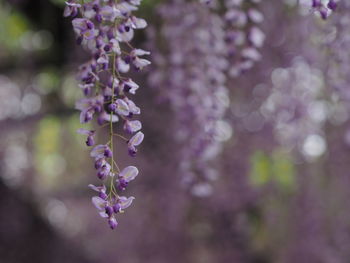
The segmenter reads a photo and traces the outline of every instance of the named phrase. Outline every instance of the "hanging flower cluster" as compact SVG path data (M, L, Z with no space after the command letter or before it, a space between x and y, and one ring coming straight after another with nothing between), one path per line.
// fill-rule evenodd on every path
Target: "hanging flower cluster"
M245 72L253 67L255 63L261 59L261 55L259 49L263 46L265 39L265 35L258 26L259 24L263 22L264 18L263 14L258 10L257 6L261 0L224 0L224 6L226 11L224 17L226 32L225 40L228 48L228 55L231 63L229 71L229 75L232 77L236 77Z
M214 158L221 149L222 143L217 140L218 133L223 126L227 126L222 119L229 104L228 92L225 86L226 78L224 73L228 65L226 54L226 45L224 41L224 26L220 17L210 12L207 7L197 2L186 2L181 0L162 5L159 11L161 17L164 22L159 35L153 34L152 38L160 37L166 48L163 52L153 52L156 68L150 77L151 86L157 87L163 99L168 100L175 112L177 131L176 135L182 149L179 155L180 170L186 182L190 185L204 184L208 179L213 178L213 170L208 166L208 162Z
M140 109L128 96L134 95L139 86L131 79L122 75L126 73L132 68L138 71L151 63L142 56L151 54L147 51L134 48L130 43L134 35L134 30L146 28L147 24L145 20L134 16L132 12L137 10L141 0L128 0L114 1L110 0L76 1L70 0L66 5L64 16L79 17L73 19L72 24L77 37L77 43L82 46L91 53L91 59L80 67L78 77L80 82L79 86L86 97L76 102L76 108L81 111L80 116L80 122L84 124L89 122L95 118L100 128L109 126L109 139L103 144L95 145L96 130L79 129L78 132L87 136L86 146L94 146L90 155L94 160L97 177L103 182L101 186L89 185L91 189L97 192L97 196L93 197L92 201L98 210L101 216L108 219L109 226L113 229L117 226L116 215L131 205L134 197L127 197L119 195L138 174L138 168L131 166L119 170L114 154L114 137L125 141L130 156L135 156L139 145L143 142L144 134L140 131L142 127L140 120L134 120L134 116L140 114ZM122 123L122 128L126 134L132 135L130 139L123 135L115 132L114 123Z
M328 0L327 4L323 3L323 1L321 0L312 0L312 8L315 12L319 13L322 18L322 19L326 20L330 13L330 11L334 11L337 7L337 3L336 0Z
M213 13L220 13L223 18L225 30L225 40L227 47L227 56L229 57L230 65L228 72L230 77L234 78L251 69L257 61L261 60L261 55L259 51L262 47L265 41L265 35L258 25L263 22L264 18L263 14L258 9L258 5L262 0L225 0L222 2L211 0L200 0L199 2L204 4L210 7Z

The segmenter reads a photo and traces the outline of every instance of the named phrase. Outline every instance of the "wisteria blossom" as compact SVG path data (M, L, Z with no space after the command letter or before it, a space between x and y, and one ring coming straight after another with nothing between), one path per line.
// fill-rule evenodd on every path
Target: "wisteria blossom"
M80 121L83 125L95 119L100 127L96 130L78 129L79 133L87 136L86 145L92 148L90 155L93 159L97 177L103 182L101 186L90 185L90 187L99 194L91 199L102 217L107 218L110 228L114 229L118 223L115 216L131 205L134 197L121 196L120 192L125 190L129 182L133 180L138 174L138 169L132 165L120 170L115 155L114 146L118 139L127 146L127 150L132 157L136 156L137 148L143 140L144 135L141 131L142 125L140 121L133 118L140 113L140 108L131 100L130 95L134 95L139 87L131 78L122 75L132 70L139 71L151 63L144 57L151 53L134 47L129 43L133 38L135 30L144 29L147 25L146 21L133 15L142 1L137 0L125 1L112 1L94 0L86 3L71 0L66 3L64 16L77 17L72 20L73 29L76 34L77 43L85 48L91 55L91 59L79 68L78 80L80 81L79 87L86 97L76 102L76 107L80 112ZM109 137L99 144L95 145L98 136L97 134L100 129L109 126ZM126 134L125 136L115 132L115 123L120 124ZM128 140L127 135L133 135Z
M164 53L159 52L155 53L156 70L150 78L151 85L157 88L163 100L169 101L175 113L177 126L176 138L183 147L179 158L180 166L180 172L183 176L185 183L194 187L198 184L205 184L214 178L214 170L207 164L215 158L222 148L222 143L216 139L221 130L225 113L228 106L228 92L225 85L226 81L225 71L229 65L226 56L227 50L225 40L224 24L219 15L213 13L205 6L197 2L189 3L182 1L176 1L172 3L162 5L159 11L165 22L160 31L160 36L151 31L151 38L162 37L169 47Z
M229 60L230 61L229 74L232 77L237 77L252 68L256 62L262 58L259 50L263 45L265 40L265 33L260 29L259 24L264 21L264 15L259 10L259 6L260 0L225 0L224 3L225 13L224 17L225 25L225 40L227 45Z
M262 56L259 50L261 49L265 41L265 33L261 30L259 25L264 21L264 17L263 13L259 11L259 5L262 0L236 0L214 1L199 1L209 7L210 7L212 13L221 15L223 21L225 34L224 37L227 48L227 55L229 59L228 76L235 78L252 68L257 61L260 61Z

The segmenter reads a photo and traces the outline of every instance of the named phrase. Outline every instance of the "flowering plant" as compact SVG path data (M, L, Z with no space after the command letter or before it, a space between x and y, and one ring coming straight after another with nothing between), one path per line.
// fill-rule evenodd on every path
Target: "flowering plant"
M90 122L95 116L100 129L109 125L109 140L101 144L95 145L96 130L78 129L79 133L87 136L86 146L94 146L90 154L94 160L97 176L102 182L102 186L88 185L93 190L99 194L91 199L93 203L99 211L100 216L108 219L109 226L113 229L117 226L116 215L131 205L134 197L121 196L120 192L125 190L129 182L135 179L139 172L135 166L129 166L121 170L115 159L114 138L118 138L126 142L129 155L135 157L138 147L143 140L144 135L141 131L142 125L139 120L135 120L134 116L140 114L140 109L128 96L134 95L139 87L132 79L124 76L131 68L138 71L151 63L142 56L151 54L149 52L141 49L134 48L130 43L134 35L134 30L146 28L147 24L145 20L135 16L131 13L137 10L141 0L123 0L118 2L110 0L77 1L71 0L66 3L64 16L77 17L72 20L73 28L77 36L77 43L85 48L91 55L91 59L79 68L78 78L80 82L79 86L86 97L76 102L76 108L81 111L79 120L82 124ZM123 135L115 132L115 123L122 123L122 127L125 133L133 136L129 139Z

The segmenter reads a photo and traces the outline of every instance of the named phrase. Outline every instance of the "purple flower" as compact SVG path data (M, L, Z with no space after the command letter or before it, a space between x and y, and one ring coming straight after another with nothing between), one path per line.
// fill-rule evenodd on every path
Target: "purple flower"
M116 66L119 71L123 73L127 73L130 69L130 65L124 61L121 57L118 57L116 61Z
M107 176L110 175L111 170L111 166L107 161L99 170L98 168L97 177L102 180L106 179Z
M128 104L123 100L121 99L117 99L115 103L116 107L115 109L115 113L119 114L121 116L128 116L130 112Z
M144 134L140 131L134 135L128 142L128 149L129 153L133 158L136 155L137 151L136 146L140 145L142 142L144 138Z
M138 69L141 69L146 66L150 64L151 64L151 62L145 59L139 58L139 56L148 55L150 54L150 52L140 49L133 49L130 54L133 65Z
M139 87L139 85L138 85L130 79L126 79L128 80L122 82L123 87L123 91L126 92L133 94L135 94L136 91Z
M104 6L105 7L100 8L99 13L101 16L103 20L112 21L114 21L117 17L121 17L121 12L117 9L108 5Z
M112 114L112 116L111 118L111 114L107 114L107 113L103 111L104 112L101 112L98 118L98 123L101 125L105 123L106 122L110 122L110 120L113 124L114 123L119 121L119 117L116 115Z
M124 124L124 130L129 133L131 134L136 132L140 130L142 127L142 126L141 122L137 120L133 120L133 121L126 120Z
M118 188L121 190L125 190L129 182L135 179L139 172L137 168L133 166L129 166L125 168L124 168L120 174L117 180Z
M105 157L110 158L111 156L111 151L109 147L110 146L104 145L96 145L92 150L90 154L90 156L96 159L100 159Z
M65 16L75 16L81 14L81 16L72 20L73 28L77 36L77 43L82 45L90 53L91 57L89 61L80 66L77 78L80 82L79 87L83 92L85 98L76 102L76 109L80 110L80 123L90 122L97 115L97 123L102 126L108 123L109 140L97 145L91 150L90 155L94 160L94 164L98 178L102 180L111 180L105 185L100 186L88 185L93 190L98 192L98 196L93 197L92 201L102 217L107 218L109 226L113 229L118 225L114 215L129 206L134 198L119 197L118 190L124 190L128 183L138 175L137 167L131 166L126 168L115 178L118 167L115 153L113 147L116 126L119 119L123 120L124 130L131 134L139 131L142 126L140 121L132 119L134 114L140 114L140 110L128 96L135 93L139 86L129 78L125 77L122 73L127 73L132 65L139 70L151 63L140 56L149 55L149 52L132 47L130 43L134 35L134 30L145 28L147 24L145 20L134 16L132 12L138 9L141 0L116 1L100 0L86 1L79 5L71 0L66 3ZM143 138L143 134L139 132L128 141L128 150L136 154L136 146L140 144ZM86 143L89 147L94 145L96 131L79 129L78 132L87 136ZM121 45L121 42L127 42L127 45ZM110 65L113 60L116 65Z
M81 110L80 118L80 122L82 123L86 123L92 120L93 119L93 115L97 112L100 112L102 109L103 101L103 97L98 96L93 98L87 99L83 99L79 100L76 104L76 109Z
M74 18L72 22L74 30L78 36L80 36L85 39L88 40L90 40L94 38L95 36L94 24L89 20L84 18Z
M103 199L104 200L108 199L107 198L106 190L107 192L107 190L105 185L101 186L98 186L100 187L91 184L87 185L93 190L99 193L99 197Z
M94 139L95 131L91 130L88 130L81 128L76 131L81 134L86 135L88 136L86 141L86 145L89 146L93 146L95 143Z
M124 100L127 104L129 109L129 112L133 114L140 114L140 108L136 106L134 102L131 100L127 98L124 98Z
M121 210L123 210L129 207L132 203L135 198L133 197L128 197L128 198L124 196L120 196L118 202L120 205Z
M74 17L77 16L78 12L78 10L81 6L81 5L76 3L70 2L66 2L66 6L64 10L64 17L68 17L70 16Z
M107 201L97 196L93 197L92 198L92 202L97 209L98 209L99 213L100 216L104 218L108 217L108 216L105 211L105 208L107 205L108 204Z
M147 22L144 19L135 17L136 16L131 16L129 19L131 24L134 29L142 29L146 27L147 26Z

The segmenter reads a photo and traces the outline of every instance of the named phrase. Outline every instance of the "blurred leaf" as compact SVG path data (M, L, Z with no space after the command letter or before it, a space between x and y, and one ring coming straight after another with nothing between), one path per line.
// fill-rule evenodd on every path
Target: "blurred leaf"
M60 150L61 140L61 127L60 120L55 117L49 116L40 121L38 126L38 130L36 135L34 139L35 155L35 165L40 177L40 186L49 186L53 185L55 181L55 177L64 172L65 168L65 159L59 154Z
M0 1L0 47L8 51L12 52L22 48L20 40L25 33L29 30L29 22L19 13L13 10L8 6L3 3L3 1Z
M264 185L271 180L272 173L271 172L271 164L268 156L261 151L256 151L251 158L251 166L250 179L252 184L256 186L260 186Z
M256 186L262 186L271 181L272 181L280 188L285 191L290 191L294 189L295 185L295 176L294 165L290 157L284 153L277 150L270 156L260 151L256 151L251 158L251 164L250 179L252 184Z
M278 152L280 151L275 151L273 155L272 164L273 173L275 182L284 190L293 190L295 186L295 178L294 165L291 159L285 154Z

